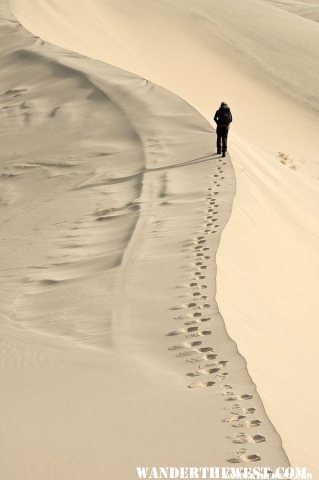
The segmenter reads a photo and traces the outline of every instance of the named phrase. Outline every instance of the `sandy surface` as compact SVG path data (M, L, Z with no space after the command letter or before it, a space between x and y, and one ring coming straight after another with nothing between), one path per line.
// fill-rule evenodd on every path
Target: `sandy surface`
M303 1L297 0L267 0L275 6L283 9L293 14L298 15L307 19L312 20L318 22L319 20L319 0L301 0Z
M11 405L25 378L25 408L19 400L13 405L18 415L6 417L8 437L5 442L4 472L15 480L26 470L31 479L48 478L104 478L107 473L116 476L121 462L121 473L130 479L136 463L229 464L235 459L249 465L247 454L259 464L274 466L287 464L278 436L270 424L234 344L228 339L214 298L215 256L219 235L229 216L234 192L234 178L228 157L225 165L212 156L214 139L210 126L194 110L178 98L138 77L49 46L6 20L1 24L5 36L9 30L11 55L4 62L3 93L16 89L2 98L11 122L4 126L9 149L4 156L8 170L4 181L5 229L3 286L7 357L13 365L6 378L7 403ZM317 431L313 417L318 401L318 373L316 368L318 240L318 138L319 80L318 23L304 17L262 0L189 2L181 7L177 1L139 1L51 2L14 0L14 12L25 27L49 42L118 66L166 87L194 105L208 119L222 98L230 102L235 119L230 143L237 181L234 208L218 252L218 301L228 329L248 362L248 368L292 463L317 471L316 452ZM17 440L12 432L20 430L23 444L32 438L18 465L12 461ZM16 169L28 168L28 174L16 175ZM256 434L267 438L258 444ZM123 451L129 460L122 465ZM238 422L237 411L246 418ZM14 132L18 120L22 129ZM189 323L208 318L207 322Z
M169 92L127 72L51 46L26 31L14 20L6 6L1 6L1 135L3 139L1 159L1 343L2 395L1 478L13 480L136 478L136 465L264 465L272 467L288 464L279 436L268 419L242 357L227 334L215 300L216 252L222 230L229 217L235 190L234 173L229 159L214 155L215 134L207 121L185 102Z

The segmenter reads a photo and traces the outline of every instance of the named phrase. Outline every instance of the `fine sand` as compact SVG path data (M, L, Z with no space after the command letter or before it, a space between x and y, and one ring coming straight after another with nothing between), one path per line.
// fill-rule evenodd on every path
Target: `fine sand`
M302 16L307 19L319 22L319 0L301 0L303 1L297 0L267 0L276 6L296 15Z
M128 2L124 0L51 2L15 0L10 3L17 18L32 33L27 33L11 14L5 1L1 9L1 137L5 139L1 157L1 263L3 399L2 477L16 480L134 478L136 465L266 465L272 468L288 464L277 429L291 462L317 473L315 412L318 401L317 339L318 205L319 32L314 1L307 11L307 2L282 2L254 0L201 2L190 0L182 7L177 0ZM214 154L215 136L207 121L221 100L228 100L236 118L231 131L231 152L236 174L236 193L232 214L218 252L218 302L231 337L236 341L264 403L270 422L235 344L227 335L215 298L216 252L222 230L230 216L235 190L234 176L229 157L223 161ZM180 98L149 81L165 86L197 108L203 117ZM92 60L102 60L132 73ZM54 47L41 39L80 54Z
M235 185L230 160L213 154L215 138L212 128L193 108L171 93L129 73L49 45L26 31L15 21L6 7L2 7L0 28L1 42L1 100L3 148L1 158L1 211L2 215L1 272L2 321L1 326L2 405L1 478L13 480L134 479L138 465L260 465L272 467L288 464L281 441L268 418L235 344L228 336L215 299L216 251L222 230L230 214Z

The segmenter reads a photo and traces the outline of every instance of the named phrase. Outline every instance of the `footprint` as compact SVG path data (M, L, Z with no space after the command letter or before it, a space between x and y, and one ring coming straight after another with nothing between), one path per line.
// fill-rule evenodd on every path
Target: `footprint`
M209 321L210 319L211 318L206 319L208 318L203 318L201 319L193 320L186 322L185 323L186 326L191 325L199 324L205 322Z
M221 369L217 368L212 368L206 369L202 368L204 369L199 369L195 372L186 373L187 376L192 376L192 377L196 376L205 375L209 375L215 373L216 373Z
M210 354L206 355L201 355L201 356L186 360L189 363L195 363L204 362L208 360L213 360L217 358L217 355L215 354Z
M240 420L244 420L247 418L243 415L231 415L231 416L224 419L223 422L226 423L232 423Z
M241 428L245 427L252 428L260 426L262 422L259 420L250 420L252 421L246 420L239 420L238 422L233 424L232 426L236 428Z
M256 435L252 436L248 435L243 432L230 436L225 437L231 439L233 444L237 444L256 443L262 443L266 441L266 437L265 437L261 435Z
M183 328L169 332L166 336L173 336L190 333L197 331L199 327L191 327L187 328Z
M210 352L214 352L214 348L212 347L202 347L197 350L202 353Z
M225 393L222 395L230 395L229 397L224 400L227 401L244 400L246 400L247 401L252 399L253 397L253 395L248 394L244 394L240 396L238 395L233 394L232 392L227 392L229 393Z
M253 395L249 394L244 394L240 396L239 399L248 400L252 399L253 397Z
M194 347L200 346L202 343L202 341L193 341L195 342L191 342L182 344L174 345L168 348L168 350L172 351L177 350L184 349L188 349Z
M255 454L246 455L242 454L244 455L240 455L237 457L231 458L227 460L230 463L242 463L262 461L260 456Z
M212 381L208 381L210 382L205 382L195 383L188 385L188 388L204 388L213 386L216 383Z
M217 375L217 378L220 380L224 380L229 374L227 372L223 372L223 373Z
M241 408L240 405L234 405L233 404L231 413L238 414L239 412L239 411L244 414L248 415L252 415L256 412L256 408L253 407L249 408Z

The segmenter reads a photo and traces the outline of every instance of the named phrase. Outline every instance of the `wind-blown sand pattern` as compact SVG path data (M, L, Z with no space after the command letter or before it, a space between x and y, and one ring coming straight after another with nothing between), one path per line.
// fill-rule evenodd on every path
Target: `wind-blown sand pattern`
M265 413L260 399L233 342L228 337L215 300L216 251L222 229L229 217L234 191L234 177L230 161L213 154L214 134L208 123L192 108L179 98L139 77L49 45L24 30L2 5L0 30L2 71L1 89L2 135L2 269L2 362L5 385L2 450L1 477L11 479L135 478L135 466L142 464L261 464L274 467L288 464L279 438ZM19 449L19 462L14 460Z

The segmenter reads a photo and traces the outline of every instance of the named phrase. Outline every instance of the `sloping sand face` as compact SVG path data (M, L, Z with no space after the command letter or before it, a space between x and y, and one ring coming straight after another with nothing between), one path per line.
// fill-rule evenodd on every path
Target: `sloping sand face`
M296 0L266 0L271 3L277 7L310 20L318 22L319 20L319 0L302 0L304 1Z
M15 11L26 27L52 42L130 70L164 86L186 99L209 119L221 99L228 101L233 109L235 120L232 130L232 153L238 186L232 218L224 233L219 253L218 300L229 330L247 359L250 372L260 391L268 413L284 439L284 445L293 464L306 464L315 475L318 467L314 446L317 442L317 428L312 416L318 403L318 381L316 339L318 335L317 318L318 224L318 165L319 33L316 18L318 1L293 1L231 0L189 1L181 3L173 0L128 2L123 0L65 2L58 0L50 3L34 0L27 4L22 0L14 0Z
M215 300L215 257L220 235L229 217L235 188L233 171L229 158L222 159L213 154L215 139L211 126L193 108L171 93L129 73L49 45L22 28L5 5L0 6L1 68L0 94L2 151L1 156L1 337L2 399L1 478L13 480L135 479L137 465L263 465L272 467L289 465L281 441L267 417L243 359L227 334Z

